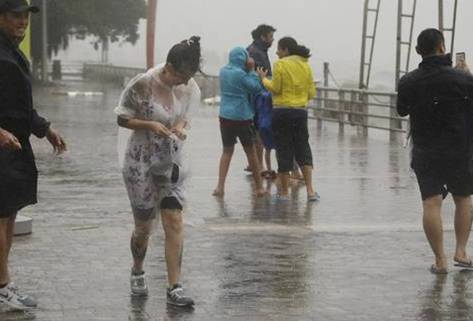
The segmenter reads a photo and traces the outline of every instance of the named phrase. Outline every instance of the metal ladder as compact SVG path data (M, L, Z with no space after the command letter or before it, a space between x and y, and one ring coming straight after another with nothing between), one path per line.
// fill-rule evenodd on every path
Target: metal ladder
M444 37L446 33L450 33L451 35L450 52L453 56L454 50L455 33L456 27L457 10L458 6L458 0L452 0L454 1L453 6L454 6L453 11L453 20L452 27L450 28L445 28L444 23L444 0L439 0L439 29L444 35Z
M405 13L404 8L404 0L398 0L398 10L397 29L397 33L396 60L395 87L397 91L399 81L402 75L407 73L409 71L411 51L412 48L413 30L417 5L417 0L412 0L412 7L410 13ZM407 41L403 40L403 28L405 19L409 24L409 37ZM405 64L403 64L403 53L406 54Z
M369 86L374 49L377 31L378 22L381 0L375 0L376 4L375 7L370 7L370 0L365 0L364 7L363 31L362 38L361 60L360 64L360 68L359 89L367 89ZM373 24L373 29L371 34L368 34L368 23L374 19ZM367 57L367 47L368 41L370 45L369 54Z

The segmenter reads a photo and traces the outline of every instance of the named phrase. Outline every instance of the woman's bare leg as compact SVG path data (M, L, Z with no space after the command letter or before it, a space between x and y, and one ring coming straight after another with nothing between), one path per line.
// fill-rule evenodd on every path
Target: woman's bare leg
M219 167L219 175L217 187L215 189L212 195L215 196L223 196L224 194L225 183L231 161L234 151L234 146L230 146L232 147L224 147L223 150L220 160Z

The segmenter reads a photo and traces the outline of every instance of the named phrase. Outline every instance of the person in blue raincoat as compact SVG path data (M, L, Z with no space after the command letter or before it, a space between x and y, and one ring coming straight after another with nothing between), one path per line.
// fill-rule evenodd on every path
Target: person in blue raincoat
M220 80L221 100L219 116L220 124L221 137L223 145L223 151L220 159L218 184L213 193L214 196L224 196L225 182L229 167L233 154L235 145L238 138L245 152L255 180L255 194L262 197L265 193L262 184L262 179L260 175L260 168L255 149L255 143L256 135L253 122L254 114L254 108L251 103L251 96L258 94L263 90L263 86L254 70L255 66L254 60L250 58L246 49L241 47L237 47L232 49L229 55L229 63L220 70Z

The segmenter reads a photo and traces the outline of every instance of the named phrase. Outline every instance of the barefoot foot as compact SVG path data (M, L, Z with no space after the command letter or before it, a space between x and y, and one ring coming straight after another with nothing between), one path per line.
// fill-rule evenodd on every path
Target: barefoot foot
M256 197L262 197L266 195L268 193L262 188L260 189L258 189L255 191Z
M219 189L215 189L212 194L212 196L221 197L225 196L224 195L224 191Z

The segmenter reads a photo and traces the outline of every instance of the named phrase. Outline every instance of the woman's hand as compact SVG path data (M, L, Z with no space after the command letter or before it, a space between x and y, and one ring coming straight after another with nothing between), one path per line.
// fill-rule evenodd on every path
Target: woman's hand
M160 136L168 138L172 135L172 131L163 124L157 121L139 120L141 119L130 118L130 119L118 116L118 122L119 126L133 130L141 130L150 131Z
M149 130L156 134L164 137L168 137L171 136L172 132L163 124L159 122L154 121L150 121L148 126Z
M263 79L267 77L268 71L266 70L262 67L257 67L256 70L256 72L260 78L261 79Z
M187 137L187 133L185 129L183 128L173 128L172 130L171 128L171 132L181 140L185 141Z

